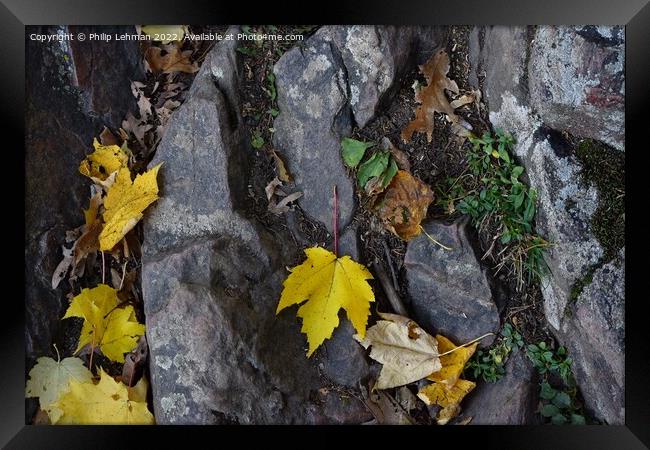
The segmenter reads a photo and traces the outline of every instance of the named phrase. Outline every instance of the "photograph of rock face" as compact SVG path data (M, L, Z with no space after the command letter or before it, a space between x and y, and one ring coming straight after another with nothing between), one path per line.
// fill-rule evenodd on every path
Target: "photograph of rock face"
M26 424L498 424L519 425L624 424L625 28L620 26L238 26L26 26L26 46Z

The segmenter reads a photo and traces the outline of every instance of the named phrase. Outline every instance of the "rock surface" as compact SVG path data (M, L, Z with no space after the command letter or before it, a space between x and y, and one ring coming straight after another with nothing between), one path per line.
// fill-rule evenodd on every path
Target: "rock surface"
M497 331L500 323L497 308L493 300L488 280L475 255L466 233L465 224L458 222L450 225L434 222L424 225L427 233L452 250L446 250L433 243L423 234L409 242L404 261L408 283L408 290L411 300L410 308L413 313L413 319L429 333L440 333L457 343L465 342L487 333ZM492 336L481 341L481 346L489 346L493 340Z
M625 60L623 27L596 27L592 26L574 27L545 27L537 28L531 48L529 67L530 72L529 81L531 104L546 125L558 130L566 130L575 135L600 140L620 150L624 149L625 126L624 119L624 74Z
M29 368L36 357L47 355L56 356L52 347L67 303L63 286L54 291L51 287L52 273L62 257L61 248L66 232L83 224L82 207L86 207L89 196L89 184L76 170L80 162L92 148L92 139L101 132L104 125L118 127L129 108L136 105L129 88L130 80L143 75L138 44L134 42L111 43L101 42L101 48L86 49L86 55L93 60L94 71L111 75L87 84L79 83L79 74L82 70L66 41L46 43L26 40L26 157L25 232L27 239L25 253L26 283L25 288L26 324L26 354ZM33 27L28 32L53 34L66 32L64 27ZM108 27L106 32L126 32L129 27ZM93 93L94 102L88 102L89 88Z
M437 37L437 30L408 27L352 26L348 27L323 27L302 46L287 51L274 66L280 113L274 123L274 144L289 161L289 169L295 179L295 185L305 193L299 202L305 213L324 224L331 233L332 189L336 184L340 205L340 227L346 227L354 213L353 183L340 157L340 140L350 134L354 125L363 127L395 90L396 83L416 57L421 41L428 40L427 44L432 45Z
M476 389L464 401L464 406L462 416L468 416L472 417L471 425L532 425L535 420L535 406L538 386L534 381L535 369L522 350L511 355L506 364L506 373L497 383L480 382Z
M224 41L215 46L202 65L185 103L175 112L152 164L165 161L160 173L161 197L146 217L142 281L151 358L150 368L155 412L158 423L178 424L243 423L269 424L310 423L359 423L369 419L367 410L357 398L342 395L335 389L322 389L332 383L351 386L364 379L369 369L365 354L352 339L348 321L341 315L342 324L310 360L305 357L306 342L294 309L274 315L287 267L292 264L299 250L288 235L272 235L246 215L245 203L247 155L246 133L240 115L241 105L238 95L240 63L236 42ZM316 62L312 67L314 85L324 85L332 76ZM298 116L291 126L314 130L315 116ZM304 161L284 154L291 171L300 170ZM298 95L305 95L313 85L306 82L295 86ZM278 89L280 108L290 108L283 99L288 92ZM319 125L326 130L327 116L320 116ZM284 79L283 70L275 69L279 80Z
M524 166L531 185L539 195L535 229L553 245L547 252L546 259L551 272L542 284L545 316L560 341L573 352L574 368L587 402L597 418L621 423L622 411L623 323L613 319L622 317L624 309L623 295L606 297L596 294L600 289L596 277L589 283L590 274L607 268L603 246L596 236L593 220L603 194L581 176L583 169L571 142L563 132L579 137L599 139L619 150L624 150L624 40L621 27L490 27L474 29L470 43L470 58L476 84L485 75L484 88L492 124L513 134L517 140L515 153ZM595 299L574 305L569 301L578 283L586 283L585 291ZM585 328L593 331L600 330L611 337L607 346L596 346ZM623 276L610 276L612 292L623 292ZM597 369L611 364L613 373L605 379L593 376ZM596 314L586 306L596 304L606 313ZM585 320L584 324L577 322L578 314Z
M623 425L625 421L624 379L625 329L624 305L625 299L625 252L623 248L616 259L597 270L593 275L593 281L586 287L570 310L570 317L564 321L562 333L570 354L575 362L574 374L581 388L587 408L611 425Z

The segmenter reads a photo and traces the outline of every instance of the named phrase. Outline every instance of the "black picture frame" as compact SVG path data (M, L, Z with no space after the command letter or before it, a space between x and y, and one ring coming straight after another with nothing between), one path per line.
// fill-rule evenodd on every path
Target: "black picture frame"
M4 152L5 163L4 192L11 194L6 206L13 214L5 214L6 242L17 246L5 284L17 286L15 294L4 294L4 324L0 328L0 444L9 448L130 448L140 442L162 442L164 446L188 444L188 437L211 440L215 433L236 432L243 438L267 439L285 427L222 428L210 427L38 427L24 424L24 309L20 293L24 285L25 270L20 264L24 239L24 200L19 197L24 184L24 96L25 26L49 24L202 23L462 24L489 24L512 25L539 24L617 24L626 26L626 164L626 236L648 242L634 230L634 221L641 221L647 200L642 199L643 174L637 175L643 168L634 160L647 150L647 106L650 99L650 5L647 0L629 0L623 4L606 0L484 1L443 2L402 0L398 2L372 1L312 3L280 0L266 4L210 1L183 2L164 0L109 1L85 0L56 1L36 0L2 0L0 7L0 52L4 66L0 90L4 139L10 141ZM650 447L650 391L647 385L650 372L650 352L644 326L647 319L642 310L647 296L631 295L643 290L643 245L634 245L626 250L626 374L625 378L626 414L625 426L448 427L420 428L353 427L291 428L291 432L306 435L327 431L332 443L351 431L362 433L362 438L381 441L411 439L401 433L407 433L440 445L441 439L473 441L485 448L558 449L638 449ZM635 181L642 187L631 187Z

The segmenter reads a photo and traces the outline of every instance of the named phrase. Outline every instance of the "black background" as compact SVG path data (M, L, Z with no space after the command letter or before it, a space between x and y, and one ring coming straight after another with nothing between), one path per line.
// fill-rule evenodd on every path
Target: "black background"
M82 448L87 449L120 448L201 448L203 440L211 447L245 445L253 438L266 445L312 448L323 444L330 448L351 444L368 450L377 445L407 448L490 449L607 449L622 450L647 448L650 444L650 329L645 309L650 300L646 283L648 235L644 221L648 208L647 167L643 158L650 150L650 130L647 111L650 98L650 7L647 0L610 1L604 0L507 0L493 1L467 0L427 1L423 0L332 2L267 1L263 3L238 1L103 0L2 0L0 7L0 108L2 112L0 150L0 222L3 226L0 238L0 318L0 444L9 448ZM626 238L631 243L626 250L626 426L416 427L160 427L91 426L83 427L37 427L24 425L24 248L24 73L25 25L66 24L132 24L136 23L247 24L464 24L526 25L535 24L617 24L626 25ZM353 444L352 437L360 437L360 443Z

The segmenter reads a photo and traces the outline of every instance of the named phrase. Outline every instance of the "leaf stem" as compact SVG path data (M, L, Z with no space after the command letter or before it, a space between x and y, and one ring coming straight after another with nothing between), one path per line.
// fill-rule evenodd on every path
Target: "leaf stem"
M54 347L57 354L57 362L60 362L60 354L59 352L56 344L53 344Z
M437 355L438 357L447 355L463 347L465 347L481 340L482 339L491 335L495 335L496 334L491 332L483 335L466 343L460 345L451 350L448 351Z
M421 230L426 236L430 241L438 245L442 248L449 251L453 250L453 249L442 244L436 240L426 232L426 231L420 224L419 226Z
M339 239L338 232L338 227L339 223L338 216L338 199L336 185L334 185L333 192L333 223L334 245L334 255L338 258Z
M102 284L105 284L105 258L104 253L105 252L101 251L102 259Z

